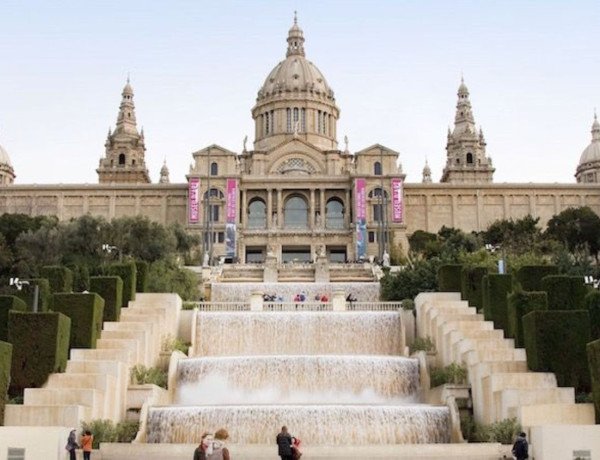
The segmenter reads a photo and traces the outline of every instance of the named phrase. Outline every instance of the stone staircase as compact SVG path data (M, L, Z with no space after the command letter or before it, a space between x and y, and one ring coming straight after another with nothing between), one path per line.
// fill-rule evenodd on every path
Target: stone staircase
M437 366L442 367L452 363L464 363L468 370L468 379L471 386L474 414L476 423L487 424L507 418L516 417L523 427L557 424L594 425L594 409L592 404L574 404L574 388L558 388L554 373L528 372L525 349L515 349L513 339L505 339L502 330L495 330L491 321L485 321L482 315L477 313L475 308L469 307L468 302L462 301L459 293L422 293L415 298L417 314L417 336L422 337L432 337L437 350Z
M105 322L96 349L72 349L65 373L51 374L43 388L25 390L23 405L6 405L5 426L56 426L79 427L81 422L96 419L109 419L117 423L125 417L127 392L130 380L130 368L137 364L152 366L157 365L164 338L177 336L181 299L175 294L136 294L136 301L131 301L127 309L122 309L120 322Z

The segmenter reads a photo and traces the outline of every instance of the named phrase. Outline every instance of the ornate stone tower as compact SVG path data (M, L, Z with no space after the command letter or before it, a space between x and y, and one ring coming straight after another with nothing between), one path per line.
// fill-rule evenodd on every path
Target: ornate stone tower
M311 61L307 60L305 56L303 31L298 25L296 16L294 22L288 33L286 59L280 62L270 73L258 93L256 103L252 110L252 115L255 122L255 150L267 151L293 137L303 140L322 150L337 150L336 129L340 112L335 103L334 93L321 72Z
M169 174L169 170L166 163L166 158L160 171L160 176L159 183L162 184L168 184L170 183Z
M9 185L13 184L15 177L16 177L7 152L1 145L0 148L0 186L5 185Z
M134 94L128 78L122 93L122 97L115 132L109 131L105 145L106 151L105 157L101 159L97 171L100 183L151 183L145 163L145 146L143 129L139 134L137 128L133 98Z
M491 158L486 156L486 143L481 129L477 131L470 101L468 89L462 78L458 93L458 99L455 120L455 126L453 131L448 130L447 147L447 163L443 171L441 182L452 183L468 183L472 184L489 183L493 182L493 174L495 170L492 166Z
M426 159L425 165L422 172L422 183L432 183L431 170L428 164L427 160Z
M600 183L600 124L595 113L591 131L592 135L592 141L582 152L575 176L578 183Z

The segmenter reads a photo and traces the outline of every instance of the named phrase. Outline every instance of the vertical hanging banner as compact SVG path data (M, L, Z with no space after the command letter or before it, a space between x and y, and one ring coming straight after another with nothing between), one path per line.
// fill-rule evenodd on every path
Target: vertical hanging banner
M188 222L191 224L196 224L200 222L200 179L196 177L192 177L189 181L188 213Z
M237 196L238 194L237 179L227 179L227 190L226 213L226 231L225 235L226 255L228 257L234 258L236 255L236 229L237 207Z
M392 218L393 222L403 222L403 180L400 178L395 178L391 180L392 202Z
M357 178L355 182L355 201L356 235L356 257L358 260L366 258L367 229L366 226L366 180L363 178Z

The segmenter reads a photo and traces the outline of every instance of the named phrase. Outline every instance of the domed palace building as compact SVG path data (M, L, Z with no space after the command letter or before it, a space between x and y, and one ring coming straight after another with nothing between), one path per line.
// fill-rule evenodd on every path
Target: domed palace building
M492 159L487 155L485 135L476 125L467 85L462 80L458 89L454 127L448 131L446 143L446 163L440 182L433 182L429 166L425 164L422 181L406 183L397 150L377 143L358 151L349 151L347 139L338 139L337 125L340 115L333 88L315 64L307 59L303 32L295 20L288 33L284 59L268 73L251 111L255 126L253 144L245 139L242 152L234 152L214 144L194 152L189 174L178 183L170 180L166 163L162 166L159 183L151 183L145 160L145 134L137 128L133 89L129 81L123 90L115 130L109 131L105 144L105 153L97 169L99 183L95 185L35 185L13 184L15 175L6 151L0 148L0 212L55 215L64 220L88 213L109 219L123 216L142 215L164 224L178 222L203 235L203 250L213 259L219 257L251 263L264 261L268 254L281 262L314 260L317 254L334 262L380 257L397 249L407 250L407 236L416 230L436 232L444 225L478 232L497 219L520 218L530 214L544 224L554 215L569 207L588 206L600 214L600 125L596 118L592 127L592 143L584 150L576 171L576 182L568 184L494 184Z

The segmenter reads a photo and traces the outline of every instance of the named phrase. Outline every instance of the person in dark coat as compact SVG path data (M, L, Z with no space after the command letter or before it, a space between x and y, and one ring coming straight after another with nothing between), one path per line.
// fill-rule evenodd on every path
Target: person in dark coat
M76 451L79 447L77 440L76 429L72 429L69 434L67 443L65 448L69 452L70 460L76 460Z
M207 459L206 454L206 448L205 441L209 434L208 432L204 432L202 435L201 439L201 443L199 445L195 450L193 460L205 460Z
M286 426L283 426L280 433L276 436L276 442L278 446L278 454L281 458L281 460L292 460L292 436L290 435Z
M528 453L528 443L526 439L526 434L523 432L521 432L513 446L512 452L514 456L515 456L517 460L525 460L529 458Z

